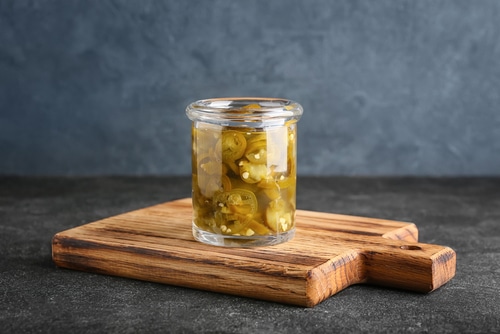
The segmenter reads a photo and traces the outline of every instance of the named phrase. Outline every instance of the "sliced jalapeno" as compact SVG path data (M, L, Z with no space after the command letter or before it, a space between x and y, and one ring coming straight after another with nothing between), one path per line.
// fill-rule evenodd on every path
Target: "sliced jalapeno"
M214 194L214 201L215 209L224 213L252 214L256 212L258 207L257 201L256 197L254 193L248 190L244 189L233 189L228 192L221 192Z
M249 143L246 150L245 155L245 156L249 161L253 163L266 164L267 162L267 141L263 140L258 140L260 141L254 141Z
M268 174L268 169L266 165L262 164L256 164L248 161L242 160L239 163L240 168L239 169L239 173L243 181L249 183L256 183L266 178Z
M266 210L266 222L269 227L274 231L279 232L283 232L288 230L293 227L292 216L290 212L286 210L285 204L283 200L280 198L273 201L271 201Z
M233 162L238 159L242 157L245 151L247 145L246 140L244 136L241 132L231 130L229 131L224 131L217 145L216 149L220 149L221 154L223 162Z

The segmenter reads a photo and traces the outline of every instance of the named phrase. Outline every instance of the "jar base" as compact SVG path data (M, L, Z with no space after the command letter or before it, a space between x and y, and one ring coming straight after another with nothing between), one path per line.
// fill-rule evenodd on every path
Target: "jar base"
M234 236L211 233L201 229L193 223L192 226L193 237L198 241L209 245L229 247L254 247L275 245L286 242L294 238L295 233L295 229L285 232L279 234L263 236Z

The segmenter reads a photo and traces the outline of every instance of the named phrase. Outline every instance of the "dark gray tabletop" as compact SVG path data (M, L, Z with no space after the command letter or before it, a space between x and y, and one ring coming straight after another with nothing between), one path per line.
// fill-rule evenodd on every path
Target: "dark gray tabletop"
M190 179L186 177L132 178L30 178L2 177L0 182L0 329L4 333L35 332L110 332L129 333L152 332L195 333L322 333L326 332L413 333L500 333L500 178L427 179L423 178L321 178L299 177L297 205L301 209L367 216L414 222L419 228L421 242L451 246L457 253L457 274L449 283L428 295L366 285L352 286L328 299L314 308L304 308L190 289L56 268L51 259L51 238L57 232L113 215L190 195Z

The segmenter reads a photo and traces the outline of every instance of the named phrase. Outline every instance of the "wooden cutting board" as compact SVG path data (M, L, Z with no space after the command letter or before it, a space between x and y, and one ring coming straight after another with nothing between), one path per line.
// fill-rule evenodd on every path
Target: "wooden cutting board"
M455 276L456 254L452 249L437 245L418 243L418 229L411 223L300 210L297 211L297 231L293 240L279 245L254 248L230 248L206 245L194 240L191 231L192 200L186 198L122 214L57 233L53 238L52 257L57 266L78 270L124 277L237 295L308 307L315 305L352 284L367 283L422 292L432 292Z

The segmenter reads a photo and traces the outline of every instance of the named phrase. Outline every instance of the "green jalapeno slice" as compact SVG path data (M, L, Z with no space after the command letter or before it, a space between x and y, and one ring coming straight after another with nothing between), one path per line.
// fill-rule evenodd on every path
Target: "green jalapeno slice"
M253 141L248 143L247 148L245 153L245 157L251 162L253 163L266 164L267 162L267 141L265 140L256 140L258 141Z
M256 197L254 193L248 190L244 189L233 189L230 191L221 192L214 194L213 201L216 210L224 213L253 214L257 211L258 207L257 201Z
M220 150L223 162L233 162L238 159L242 157L245 152L247 144L244 135L240 132L232 130L222 132L222 136L218 142L215 150Z
M274 231L279 232L283 232L288 230L293 227L292 216L290 212L286 210L284 201L280 197L278 199L271 201L268 206L266 210L266 222L269 227Z
M256 183L266 178L268 174L268 169L266 165L262 164L256 164L242 159L239 163L240 168L239 169L239 173L243 181L249 183Z

